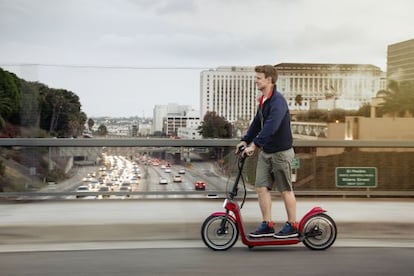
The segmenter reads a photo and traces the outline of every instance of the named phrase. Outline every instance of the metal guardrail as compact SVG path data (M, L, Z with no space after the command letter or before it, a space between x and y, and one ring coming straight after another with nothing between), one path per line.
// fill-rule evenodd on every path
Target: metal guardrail
M240 139L200 139L196 140L190 139L146 138L127 138L107 139L103 138L83 139L55 138L0 138L0 147L235 147ZM294 147L337 148L414 148L414 140L329 140L321 139L319 140L294 140ZM379 191L366 189L368 190L348 191L296 191L297 196L322 196L345 197L349 196L366 197L414 197L414 191ZM86 193L68 192L6 192L0 194L0 199L15 198L33 198L44 197L57 198L67 196L86 195ZM164 195L186 195L203 194L221 198L226 196L224 193L207 191L205 192L200 191L196 192L190 191L170 191L161 193ZM127 194L145 196L150 195L159 195L161 192L131 192ZM111 192L107 194L121 196L126 194L121 192ZM94 192L87 192L92 196L102 195L102 193ZM252 195L256 192L248 192L248 195Z
M156 138L148 138L150 139L141 138L103 139L105 138L81 139L57 138L0 138L0 146L42 147L224 147L237 145L240 139L178 139ZM320 139L318 140L294 140L294 146L301 147L325 147L337 148L348 147L371 148L414 148L414 140L332 140Z

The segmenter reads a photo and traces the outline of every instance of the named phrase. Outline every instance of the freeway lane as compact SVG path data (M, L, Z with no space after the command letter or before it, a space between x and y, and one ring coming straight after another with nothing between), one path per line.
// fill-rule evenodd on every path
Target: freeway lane
M237 247L224 252L216 252L206 248L156 248L70 251L38 252L0 253L0 270L2 276L40 275L44 276L55 275L65 276L82 275L94 276L167 275L173 276L178 275L259 275L334 275L338 276L361 275L411 275L414 270L412 259L414 248L360 247L333 247L325 251L312 251L304 247L265 247L249 249L245 247Z
M173 165L169 168L172 172L165 172L165 168L161 168L161 166L142 166L142 171L145 176L140 182L135 191L152 191L150 192L159 191L161 192L166 191L194 191L194 183L199 180L206 182L206 191L212 191L215 193L225 192L229 181L233 181L226 177L217 173L212 162L198 162L193 164L193 168L185 170L185 174L181 174L183 181L180 183L173 183L173 175L178 175L178 171L183 167L179 165ZM183 197L182 195L164 195L161 193L157 195L132 196L131 198L170 198ZM159 184L159 177L164 177L168 180L168 184L164 185ZM189 197L193 198L206 197L201 192L200 195L185 195L184 197Z
M163 192L186 191L195 191L194 183L199 180L206 182L206 191L211 191L215 193L224 193L230 180L227 176L220 175L212 162L194 162L192 168L185 169L185 174L181 174L183 181L180 183L173 183L173 176L179 174L179 170L184 166L174 164L169 168L171 172L166 172L164 168L160 165L157 166L140 164L139 168L141 172L141 179L139 179L137 184L132 184L132 191L143 192L160 192L159 194L145 195L133 195L128 198L176 198L184 196L181 195L169 195L163 194ZM75 192L80 185L88 185L90 182L83 182L82 179L88 179L92 175L97 175L92 179L96 179L102 174L98 166L88 166L78 168L71 178L64 181L53 186L53 191L48 186L40 192ZM107 182L114 183L114 179L129 179L133 174L131 173L133 165L131 161L124 157L117 156L117 161L110 171L106 172L105 180L99 185L105 186ZM197 198L207 196L203 193L198 194L186 195L184 197ZM159 182L160 177L165 177L168 181L168 185L160 185ZM108 198L116 199L127 198L124 196L120 196L112 195ZM75 199L75 195L71 196L62 196L61 199ZM118 192L118 186L110 186L111 191ZM81 199L96 199L96 196L86 196ZM98 188L90 188L89 192L97 192ZM43 199L53 198L53 196L45 196ZM116 170L116 174L111 173L112 169ZM126 174L122 174L125 170Z

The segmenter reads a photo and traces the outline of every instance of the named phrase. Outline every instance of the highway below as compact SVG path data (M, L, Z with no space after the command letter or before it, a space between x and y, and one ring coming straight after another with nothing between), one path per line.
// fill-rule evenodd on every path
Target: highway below
M105 199L137 199L148 198L152 199L157 198L181 198L179 197L196 198L205 197L210 190L214 194L220 193L224 195L234 180L234 176L229 177L221 174L219 169L215 166L213 162L193 162L190 169L180 165L169 165L168 168L163 164L167 163L164 159L162 166L157 160L157 165L150 164L142 162L139 166L134 162L121 156L116 156L111 163L110 169L102 171L102 167L94 166L77 167L71 178L51 187L47 187L39 192L62 193L69 192L74 194L79 186L90 186L88 193L99 193L99 186L109 186L111 192L119 192L119 187L124 182L130 182L132 193L127 196L118 195L112 195ZM195 184L198 180L205 183L205 188L202 192L196 193ZM58 199L76 199L75 195L71 196L57 196ZM100 199L103 197L87 196L82 199ZM175 183L173 180L175 176L180 176L181 181ZM165 178L166 184L160 184L160 178ZM53 199L53 196L45 196L40 199ZM91 188L92 181L97 184ZM184 195L186 191L194 193ZM137 181L130 181L135 177ZM254 190L248 187L247 190Z

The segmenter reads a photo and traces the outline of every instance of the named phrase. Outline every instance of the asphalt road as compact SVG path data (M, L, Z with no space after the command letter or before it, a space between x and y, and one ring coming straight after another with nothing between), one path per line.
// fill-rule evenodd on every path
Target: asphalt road
M39 275L46 276L52 275L69 276L78 275L98 276L165 275L289 275L334 275L338 276L361 275L412 275L414 268L412 257L414 253L414 248L374 247L333 247L325 251L312 251L302 246L294 246L292 247L265 247L250 249L243 247L236 247L224 252L216 252L206 248L151 248L129 249L93 250L0 253L0 271L2 276Z

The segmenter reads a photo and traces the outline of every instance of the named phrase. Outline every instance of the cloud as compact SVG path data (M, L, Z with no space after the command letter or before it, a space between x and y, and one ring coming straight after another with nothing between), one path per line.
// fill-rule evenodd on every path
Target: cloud
M134 67L195 67L212 68L223 65L239 66L285 62L358 63L374 64L385 70L387 45L414 37L412 10L414 10L414 2L407 0L384 1L364 0L311 0L161 0L74 0L70 1L48 0L15 0L0 2L0 63L19 63L96 65ZM5 68L20 72L47 84L71 90L80 95L87 112L95 115L107 112L135 114L136 110L145 109L148 115L155 104L167 104L159 100L174 101L198 108L199 70L150 70L146 72L134 69L88 69L56 67L48 68L38 66L31 70L14 67ZM122 99L141 98L141 92L148 101L125 102L122 107L112 106L113 101L122 94ZM163 91L163 97L152 98L144 92L151 90ZM158 81L161 75L168 75L165 81ZM97 98L101 99L101 105L94 104ZM116 88L116 95L111 95Z

